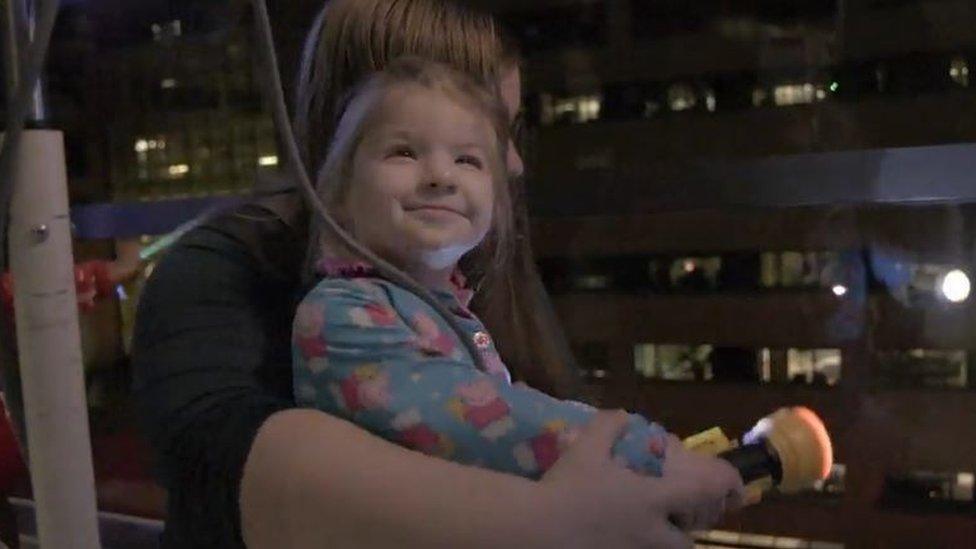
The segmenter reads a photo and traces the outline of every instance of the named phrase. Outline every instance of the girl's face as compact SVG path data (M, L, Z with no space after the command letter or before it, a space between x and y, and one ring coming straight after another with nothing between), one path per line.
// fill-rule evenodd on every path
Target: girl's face
M451 271L461 257L480 243L491 227L494 196L492 165L497 162L496 135L486 115L444 94L420 86L407 84L394 87L380 100L368 129L353 158L352 171L341 209L350 231L359 241L379 255L421 279L431 272Z

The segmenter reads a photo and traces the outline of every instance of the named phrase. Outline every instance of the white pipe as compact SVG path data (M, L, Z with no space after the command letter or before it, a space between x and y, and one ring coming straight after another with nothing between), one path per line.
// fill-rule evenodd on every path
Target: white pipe
M95 490L76 301L64 154L62 133L52 130L27 130L23 133L16 161L9 233L11 268L14 282L15 308L29 462L41 547L48 548L98 549L99 545Z

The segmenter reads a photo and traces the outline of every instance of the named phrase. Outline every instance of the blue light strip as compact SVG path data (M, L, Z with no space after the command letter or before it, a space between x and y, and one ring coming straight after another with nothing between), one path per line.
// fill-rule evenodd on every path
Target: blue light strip
M103 203L76 206L71 209L71 217L75 238L92 239L134 238L143 236L168 235L180 228L185 228L180 234L193 226L183 227L187 224L220 211L231 209L242 204L253 197L249 195L245 196L195 198L140 202Z

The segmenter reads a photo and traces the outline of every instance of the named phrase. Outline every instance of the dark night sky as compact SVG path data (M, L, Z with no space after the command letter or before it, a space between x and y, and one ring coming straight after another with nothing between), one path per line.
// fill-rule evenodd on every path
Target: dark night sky
M188 34L209 32L232 23L232 6L241 4L226 0L140 0L136 2L129 0L70 0L63 3L62 18L85 17L89 20L97 44L101 47L113 48L151 40L151 25L177 19L182 21L184 32Z

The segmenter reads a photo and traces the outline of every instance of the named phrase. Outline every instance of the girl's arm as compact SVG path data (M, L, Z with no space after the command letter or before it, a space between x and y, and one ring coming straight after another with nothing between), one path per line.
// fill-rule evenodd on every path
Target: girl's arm
M296 317L293 342L296 365L294 381L296 401L348 419L393 442L454 461L535 478L550 468L592 417L596 410L583 404L558 400L524 386L511 385L505 377L478 372L461 347L442 341L453 334L419 334L394 311L382 286L363 279L353 280L325 279L304 300ZM625 434L612 449L616 459L634 470L659 476L666 442L664 429L633 414Z

